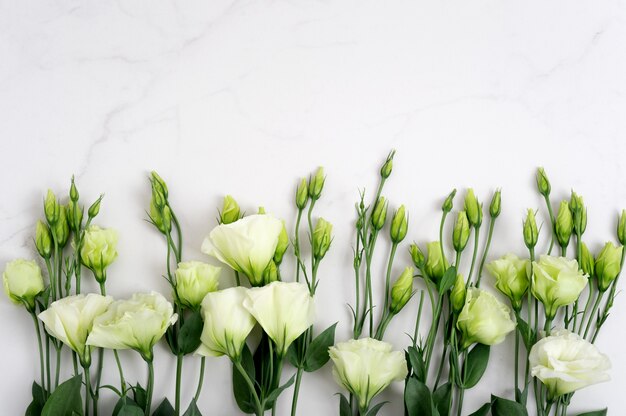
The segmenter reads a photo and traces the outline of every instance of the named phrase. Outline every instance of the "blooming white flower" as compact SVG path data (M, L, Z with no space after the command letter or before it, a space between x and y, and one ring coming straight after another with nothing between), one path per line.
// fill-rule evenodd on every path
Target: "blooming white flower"
M82 263L93 272L97 281L102 283L106 278L106 268L116 259L117 255L116 247L118 240L118 234L116 230L112 229L103 229L95 225L91 225L85 232L80 254Z
M408 372L406 361L403 353L399 351L392 351L392 345L385 342L369 338L358 339L341 342L329 348L329 355L334 364L333 375L337 383L358 397L360 409L367 409L373 397L390 385L392 381L403 381Z
M261 326L265 332L276 344L278 354L284 356L292 342L314 323L315 308L313 299L310 295L307 285L303 283L289 283L277 281L263 287L250 289L243 304Z
M221 268L205 263L197 261L180 262L175 273L176 281L176 292L179 299L185 306L194 309L199 306L207 293L216 291L218 287Z
M539 262L533 262L533 272L531 290L533 295L544 304L547 318L551 319L555 316L559 307L573 303L578 297L587 284L588 278L579 270L577 261L568 259L563 257L557 257L542 255Z
M247 337L253 328L256 322L252 315L243 307L243 303L247 296L248 289L241 287L234 287L219 291L208 293L202 302L202 313L204 321L204 327L200 338L202 343L195 353L206 356L217 356L226 355L235 361L239 358Z
M178 317L173 311L172 304L165 299L161 294L155 292L134 294L131 299L115 301L111 304L106 312L95 319L93 328L87 340L87 345L113 349L133 349L140 353L147 362L152 360L152 348L164 334L169 326L175 323Z
M253 286L259 286L263 284L263 272L274 256L279 237L283 226L281 221L267 214L249 215L230 224L222 224L214 228L203 242L201 249L202 252L214 257L233 268L233 269L246 275Z
M40 268L34 260L16 259L6 264L6 267L3 273L3 284L5 292L11 301L18 304L25 302L30 310L33 310L35 303L35 299L44 289L44 284Z
M509 253L498 259L489 263L486 269L496 278L496 288L510 299L512 304L515 309L519 310L522 304L522 300L528 289L529 285L528 267L531 262L527 259L521 259L514 254Z
M83 366L89 365L91 356L91 350L86 344L87 339L92 330L95 319L104 313L113 301L113 297L90 293L86 295L81 294L60 299L54 302L44 311L38 315L39 319L43 322L48 333L61 341L77 353Z
M516 326L510 317L510 309L489 292L475 288L469 288L466 294L465 303L459 315L457 323L457 328L463 333L463 348L467 348L472 344L476 342L486 345L494 345L503 341L508 333L514 330Z
M551 399L574 391L590 385L609 380L609 375L605 372L612 367L607 356L599 351L596 346L583 339L578 335L565 330L557 330L551 335L538 341L531 349L529 359L532 375L540 379L547 388Z

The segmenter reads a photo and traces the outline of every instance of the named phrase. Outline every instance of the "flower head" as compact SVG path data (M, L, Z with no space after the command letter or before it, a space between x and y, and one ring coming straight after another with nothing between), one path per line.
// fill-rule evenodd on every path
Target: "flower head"
M443 258L441 246L439 241L436 241L428 243L427 248L427 258L426 263L423 270L427 275L431 279L436 282L440 280L449 266L447 259Z
M595 265L595 271L598 278L598 286L601 291L606 291L610 286L612 282L616 279L620 272L621 259L623 248L622 246L618 247L611 242L607 242L596 258Z
M542 255L539 261L533 262L533 272L531 288L532 294L544 305L547 317L551 319L555 316L559 307L571 304L578 298L580 294L587 284L588 280L586 276L579 270L577 261L568 259L563 257L555 257Z
M34 260L17 259L8 263L3 274L3 283L4 289L10 300L17 304L25 303L30 311L34 310L35 304L35 299L44 289L44 284L40 268Z
M505 256L488 264L486 269L496 278L496 288L509 298L514 309L519 310L522 304L522 300L528 289L529 285L528 268L529 270L530 261L526 259L521 259L513 254L506 254Z
M493 345L498 344L504 340L507 334L515 329L515 324L510 317L510 311L508 307L498 300L490 293L480 289L473 288L469 288L466 293L465 304L459 315L457 323L457 328L463 333L463 348L467 348L472 344L476 342L486 345Z
M93 272L96 279L100 283L105 281L106 277L106 269L116 258L118 254L116 248L118 240L118 234L116 230L112 229L103 229L95 225L91 225L85 232L84 239L80 254L82 263Z
M197 261L180 262L175 273L176 281L176 292L179 299L184 305L195 310L199 306L207 293L216 291L218 287L221 268L205 263Z

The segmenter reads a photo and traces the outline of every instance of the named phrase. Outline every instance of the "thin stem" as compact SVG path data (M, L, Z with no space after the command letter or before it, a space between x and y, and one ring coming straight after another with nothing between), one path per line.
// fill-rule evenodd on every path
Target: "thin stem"
M299 233L300 225L303 209L298 209L298 212L296 220L295 229L294 250L294 254L296 258L300 259L300 254ZM296 262L296 282L299 282L300 272L300 266L299 262Z
M52 386L51 381L51 377L50 354L50 336L46 333L45 333L46 355L46 371L47 383L46 381L47 388L45 391L45 397L47 398L48 395L51 394Z
M35 327L38 342L39 358L40 358L41 386L44 391L46 391L46 385L44 375L44 358L42 342L40 326L35 313L34 310L31 314ZM48 390L50 387L48 384Z
M240 283L240 279L239 272L235 271L234 272L235 276L235 280L236 286L240 286L241 285Z
M443 234L445 222L448 212L444 210L442 214L442 217L440 222L439 233L439 239L442 258L442 259L446 259L445 255L443 239Z
M183 362L183 355L179 353L177 356L176 367L176 376L175 399L175 415L178 416L180 413L180 397L181 381Z
M552 251L554 244L555 238L555 219L552 207L550 200L549 195L544 195L544 200L545 200L549 215L551 223L551 239L549 249L547 254L550 255Z
M397 249L398 243L393 242L391 250L388 261L385 284L385 295L383 313L386 313L389 305L389 300L391 296L390 287L390 281L393 262L395 254Z
M249 389L255 403L254 404L256 409L255 412L257 416L263 416L263 405L260 401L253 382L250 378L248 374L243 367L240 360L234 361L233 359L233 363L235 367L243 377Z
M489 223L488 234L486 245L483 252L480 264L478 271L478 274L476 283L476 287L480 286L481 279L482 277L482 273L491 244L495 223L496 218L491 218Z
M594 277L590 276L588 285L589 291L587 299L580 322L578 330L576 331L576 327L574 324L574 329L579 335L582 332L588 311L592 303L595 294L593 282L593 278Z
M82 368L84 369L85 390L86 391L85 398L85 411L83 415L88 416L89 414L90 403L89 402L92 395L91 388L91 384L90 377L89 368L90 367L86 366Z
M583 338L586 338L591 327L591 325L593 321L604 294L603 292L600 292L594 304L589 317L584 333Z
M197 389L194 398L196 402L199 400L200 395L203 384L204 374L205 373L206 357L202 356L201 359L200 374Z
M175 250L175 254L177 262L177 263L181 262L182 258L182 230L180 226L180 224L177 217L174 212L170 205L170 210L177 232L177 239L178 245L177 243L178 250ZM169 207L169 202L168 205Z
M468 275L467 284L468 286L471 281L472 274L476 260L479 243L479 235L480 227L475 225L474 230L474 238L475 236L474 242L474 246L473 250L472 259Z
M426 369L428 371L434 347L434 343L439 324L442 308L442 296L440 295L437 302L436 311L433 317L433 322L430 329L426 344L427 352L425 364Z
M519 335L519 331L515 330L515 352L514 373L514 374L515 395L517 395L519 390Z
M368 250L366 250L366 281L367 301L365 307L364 314L368 312L368 308L369 310L369 331L370 335L373 335L373 314L372 310L373 306L373 300L371 280L371 264L375 245L378 233L374 232L372 235L372 240L370 245L368 245ZM369 308L367 306L369 303Z
M59 342L55 342L55 347L57 352L56 363L55 373L56 371L55 380L55 388L58 387L59 383L60 370L61 364L61 356L62 344Z
M280 380L282 372L283 362L284 362L283 357L279 354L277 357L277 361L275 377L273 389L278 388L280 384ZM271 409L272 416L275 416L276 412L277 400L275 400L272 406L272 411Z
M463 383L465 383L466 377L466 370L468 365L467 360L468 354L468 350L464 348L463 355L463 362L462 377ZM462 412L464 396L464 391L466 390L462 387L459 387L459 398L457 416L461 416Z
M151 416L151 407L152 399L154 384L154 368L152 360L146 360L148 368L148 380L146 398L146 403L145 416Z
M417 340L419 333L420 323L422 311L423 302L424 298L424 293L423 289L420 293L420 297L419 302L418 311L416 319L415 327L414 331L413 342L414 347L416 346Z
M122 367L118 352L117 350L113 350L114 355L118 369L120 377L121 390L123 394L124 393L126 392L126 385Z
M291 410L291 416L295 416L297 407L298 398L300 387L302 377L303 369L302 367L298 367L297 371L295 384Z

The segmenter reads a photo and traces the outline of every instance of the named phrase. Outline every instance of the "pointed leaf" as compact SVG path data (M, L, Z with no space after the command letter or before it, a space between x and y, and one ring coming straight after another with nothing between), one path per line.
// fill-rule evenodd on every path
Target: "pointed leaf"
M138 383L135 385L137 386L131 387L133 392L134 400L135 404L140 407L140 408L145 410L147 405L147 393L145 389Z
M365 416L376 416L382 407L387 403L389 402L385 401L377 404L368 411Z
M421 381L425 381L426 375L426 371L424 362L422 354L420 350L414 347L409 347L407 351L407 359L413 371L413 374Z
M202 416L197 406L195 399L192 399L192 400L188 408L183 415L184 416Z
M489 359L490 347L483 344L476 344L472 350L470 351L466 361L462 366L467 367L465 370L465 378L463 381L464 388L468 389L474 387L481 379L487 367Z
M81 380L82 375L76 375L58 386L52 395L50 396L42 410L42 416L71 416L75 412L83 416L83 408L80 390L82 385Z
M404 399L405 401L405 407L409 415L432 416L432 408L433 410L431 394L427 386L415 377L410 377L407 382L405 389Z
M445 293L453 287L455 283L457 274L455 266L452 266L447 269L439 282L438 287L438 292L441 294Z
M200 338L203 328L203 320L200 310L193 312L185 321L178 334L178 343L179 351L184 354L190 354L197 350L201 342Z
M33 399L26 410L25 416L40 416L46 401L45 398L45 392L43 388L37 383L33 382L31 389L32 397Z
M267 402L272 403L276 400L283 391L288 388L294 383L295 379L295 375L294 374L287 382L281 386L273 390L266 398Z
M317 370L327 363L329 360L329 348L334 345L335 331L337 323L335 323L318 335L310 344L307 349L304 366L304 370L308 372L312 372Z
M238 406L243 413L254 413L255 410L252 404L253 402L253 397L251 392L250 392L248 384L237 368L233 365L232 369L233 371L232 379L233 389L233 393ZM255 368L252 355L247 345L245 343L242 351L241 364L251 380L255 380Z
M579 414L578 416L606 416L607 414L607 408L605 408L605 409L587 412Z
M491 410L493 416L528 416L528 414L525 406L513 401L492 395Z
M173 416L175 415L175 411L174 409L167 398L164 398L164 399L154 412L153 411L152 416Z
M452 387L450 382L447 382L439 387L433 394L432 399L438 412L440 416L448 416L449 412L450 412Z
M343 394L339 394L340 398L339 415L342 416L352 416L352 411L348 400Z
M470 416L486 416L488 415L491 408L491 403L485 403L484 405L479 408L479 409L469 415Z

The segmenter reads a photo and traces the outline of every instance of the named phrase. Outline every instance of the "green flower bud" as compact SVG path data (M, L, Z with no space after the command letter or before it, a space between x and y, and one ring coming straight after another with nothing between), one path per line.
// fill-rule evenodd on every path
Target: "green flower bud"
M393 285L391 291L391 299L390 312L395 315L401 311L413 295L413 277L414 271L412 267L407 267L397 279Z
M414 264L417 268L421 270L424 268L425 264L425 256L416 243L414 243L410 245L409 250L412 260Z
M427 248L428 255L426 263L423 271L424 271L429 278L436 282L442 278L445 272L449 266L447 259L443 258L442 253L441 246L439 241L435 241L428 243Z
M612 282L616 279L620 272L620 266L623 247L622 246L618 247L611 242L607 242L596 258L595 267L596 274L598 278L598 287L601 292L606 291L610 286Z
M532 209L528 209L526 218L523 223L523 231L524 241L527 248L532 249L536 246L538 238L538 230L535 217L535 213Z
M491 218L496 218L500 215L501 209L501 190L497 189L499 190L496 190L492 198L490 205L490 214Z
M622 210L622 212L618 222L617 231L617 235L618 239L622 245L626 244L626 210Z
M583 234L586 228L587 222L587 214L586 209L584 205L583 198L579 195L572 191L569 207L573 216L573 220L574 230L581 235Z
M454 312L458 314L462 309L465 303L466 290L466 286L464 278L461 274L457 274L456 280L454 285L450 294L450 299L452 306Z
M220 215L220 222L223 224L228 224L232 223L236 221L240 218L240 208L236 201L229 195L224 196L222 212L221 210Z
M390 175L392 171L393 167L393 158L395 154L395 150L392 150L388 156L380 171L380 174L382 178L387 179Z
M514 310L520 311L522 306L522 302L529 287L530 277L529 278L530 266L530 261L527 259L521 259L513 254L507 254L499 259L498 259L487 264L487 269L494 277L496 281L495 285L498 290L508 297Z
M68 240L70 232L66 214L66 207L61 205L59 213L60 213L58 220L54 226L53 229L54 234L56 237L59 247L64 248Z
M308 187L306 179L302 178L297 188L296 193L296 205L299 210L301 210L305 208L307 204L309 196L308 193Z
M267 285L273 282L278 281L278 270L276 265L273 260L270 260L270 261L267 266L263 273L263 277L264 285Z
M546 197L550 195L551 190L551 186L544 169L541 166L537 171L536 177L536 181L538 189L540 194Z
M450 212L452 210L453 206L453 201L457 191L456 189L453 189L448 195L442 205L442 211L446 212Z
M60 213L60 206L54 194L51 190L48 190L46 197L44 201L44 211L47 222L52 226L58 221Z
M569 243L570 238L573 230L574 225L573 220L572 213L569 207L568 201L563 200L560 205L556 220L556 233L558 242L561 247L566 247Z
M116 248L118 240L118 236L117 231L110 229L103 229L95 225L91 225L85 231L83 244L81 248L80 255L83 265L92 271L96 279L99 283L103 283L106 279L106 268L116 259L118 254Z
M595 260L593 254L589 250L585 243L582 241L581 248L581 253L580 266L584 273L591 278L595 275Z
M282 221L282 228L280 233L278 237L278 240L276 248L273 259L276 265L281 265L283 257L289 245L289 238L286 229L284 221Z
M44 291L44 284L40 268L35 261L31 260L18 259L7 263L2 276L4 289L7 295L12 302L16 304L24 304L30 312L35 312L35 299L40 293Z
M374 209L372 213L371 220L372 226L377 230L382 229L384 225L386 220L387 210L387 202L384 197L380 197L376 203Z
M100 197L89 207L88 212L88 217L93 219L94 218L98 215L100 209L100 205L104 195L100 195Z
M171 230L171 224L172 218L170 209L167 205L161 208L158 208L155 203L155 199L153 199L150 204L150 210L149 215L150 219L160 232L165 234Z
M70 200L73 202L77 202L79 198L79 194L76 185L75 186L74 176L72 176L71 181L70 194L69 192L70 198Z
M164 197L166 200L168 197L168 188L164 180L158 175L156 171L152 171L151 174L151 181L153 185L153 188L156 188Z
M453 234L453 243L454 249L458 252L462 252L466 246L468 242L470 234L470 227L468 218L465 211L459 211L454 225Z
M476 227L480 226L482 222L482 206L477 199L472 188L467 191L465 198L464 205L468 220L471 226Z
M324 186L325 178L323 167L319 167L315 174L310 178L308 187L309 197L314 201L320 198L323 187Z
M408 217L405 212L405 208L402 204L395 213L392 219L390 231L391 240L395 243L400 243L405 237L407 233L408 227Z
M313 254L316 259L322 259L325 255L329 248L332 241L332 224L328 222L322 218L319 218L317 222L313 233L312 244Z
M36 231L35 243L37 250L41 257L45 259L50 259L52 252L52 236L49 227L41 220L37 222Z
M84 208L78 205L78 203L74 201L70 201L66 212L68 221L70 227L74 232L78 232L80 230L82 222Z
M265 215L266 213L266 211L264 207L259 205L257 214L261 215Z

